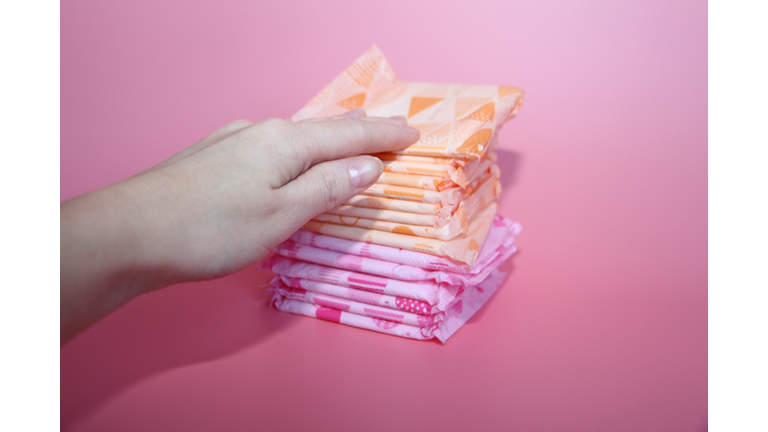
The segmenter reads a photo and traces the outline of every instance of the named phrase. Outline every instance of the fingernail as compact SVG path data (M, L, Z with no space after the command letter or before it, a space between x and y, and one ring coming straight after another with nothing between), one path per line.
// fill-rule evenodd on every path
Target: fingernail
M344 113L344 114L341 115L348 118L353 118L364 117L366 116L365 109L361 107L362 108L357 108L353 110Z
M378 158L372 157L365 157L349 165L349 174L352 185L356 188L362 188L367 187L378 179L383 171L383 163Z

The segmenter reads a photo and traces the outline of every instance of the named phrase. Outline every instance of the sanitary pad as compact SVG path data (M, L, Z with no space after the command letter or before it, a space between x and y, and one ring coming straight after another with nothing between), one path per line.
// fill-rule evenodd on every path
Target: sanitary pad
M516 251L515 240L521 226L497 214L497 203L501 190L495 149L501 125L516 115L523 101L523 91L513 87L399 82L383 54L374 46L337 77L293 117L293 121L334 116L363 106L368 116L405 116L409 125L421 130L420 140L402 151L376 154L384 165L384 173L372 186L345 203L317 216L275 249L274 254L260 265L276 273L271 282L272 306L282 311L412 339L446 341L494 294L507 276L497 268Z

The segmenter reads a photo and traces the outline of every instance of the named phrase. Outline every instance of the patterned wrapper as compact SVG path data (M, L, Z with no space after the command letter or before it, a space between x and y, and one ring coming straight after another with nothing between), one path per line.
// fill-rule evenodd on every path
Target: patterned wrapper
M368 219L356 217L321 214L311 220L326 223L332 223L347 226L397 233L426 238L430 238L442 240L450 240L460 235L465 234L468 230L468 225L465 218L454 217L450 219L450 223L440 228L411 225L394 222Z
M443 217L449 217L452 212L447 209L443 209L441 205L403 200L363 195L356 195L344 204L349 205L377 209L388 210L427 215L440 215Z
M326 307L373 318L383 319L394 322L424 328L434 327L442 318L442 313L426 315L427 306L422 306L424 314L417 314L405 311L392 309L323 294L299 288L290 288L279 279L272 287L272 293L289 299Z
M480 159L468 159L452 157L419 156L393 153L377 153L372 155L384 161L389 161L412 162L421 164L448 165L454 167L466 167L473 163L477 164ZM485 157L492 157L494 162L496 161L494 152L488 152ZM493 141L493 144L498 144L498 141Z
M459 292L459 287L427 280L417 281L405 281L335 268L283 257L278 254L263 263L263 267L269 268L277 275L295 278L312 280L396 297L402 297L425 302L431 305L448 305Z
M361 242L371 243L441 256L465 263L470 266L476 261L481 246L484 242L492 224L498 205L494 202L480 212L469 224L468 232L451 240L446 241L419 237L408 235L327 223L311 221L304 225L303 229L320 234Z
M361 290L308 279L294 278L283 276L275 276L281 279L283 284L291 288L301 289L314 292L351 300L358 302L392 309L405 311L426 316L435 314L446 309L448 303L443 304L439 303L433 305L423 301L411 299L403 297L398 297ZM460 288L456 291L455 297L443 296L447 300L452 297L452 302L463 293L464 289Z
M413 326L404 324L400 324L387 320L358 315L340 310L289 299L279 295L275 295L272 300L272 306L279 310L332 322L339 323L354 327L376 331L382 333L419 340L427 340L433 337L428 330L422 333L423 329Z
M388 117L395 116L406 116L409 125L421 130L421 138L416 142L397 154L476 159L486 154L492 146L491 143L504 123L516 115L523 101L523 91L519 88L500 86L462 85L424 83L403 83L398 81L391 67L380 51L374 45L328 85L291 119L296 121L311 118L319 118L337 115L362 106L370 116Z
M495 269L484 281L468 290L447 309L444 316L436 325L429 327L421 327L353 313L338 309L291 299L276 292L272 299L272 306L283 311L383 333L418 340L427 340L436 338L444 343L486 303L503 282L506 274Z
M318 235L304 231L297 232L287 241L277 246L274 251L278 254L285 257L341 269L365 273L382 277L413 281L430 280L462 286L476 285L486 277L488 273L515 252L514 240L520 229L519 225L498 215L494 220L488 239L481 249L478 260L469 272L462 266L449 263L437 266L435 257L423 254ZM408 265L414 262L420 266ZM415 259L407 254L416 255ZM396 260L390 262L386 258Z
M451 218L445 219L438 216L404 212L373 208L353 206L345 204L334 208L328 211L327 214L333 215L353 217L380 220L414 225L434 227L444 226Z
M375 155L383 160L384 172L377 182L387 184L436 190L441 190L455 186L466 188L469 182L479 173L485 170L497 160L495 153L489 152L484 158L467 161L460 159L461 163L432 163L397 159L402 157L421 158L412 156L389 154L384 153ZM435 158L422 158L426 159L437 159ZM441 158L441 160L452 160Z
M394 173L384 171L375 183L386 185L401 186L411 188L422 189L434 191L441 191L450 188L457 187L454 183L443 178L421 175L417 175Z
M497 176L484 182L464 200L459 205L453 213L446 216L441 212L436 215L429 215L350 205L342 205L328 211L325 216L320 216L320 221L356 226L355 218L370 219L408 225L415 225L423 227L441 228L449 225L464 232L468 231L468 221L474 219L478 212L500 196L501 188ZM328 214L347 218L327 218ZM432 235L425 235L426 237L439 238ZM370 228L380 229L371 225Z
M461 188L456 187L440 191L402 186L391 185L380 183L375 183L361 193L367 195L381 197L416 201L433 204L439 204L443 207L447 207L455 209L464 198Z
M296 243L322 249L384 261L430 270L441 270L452 273L463 274L478 274L481 263L493 255L508 237L502 233L508 231L515 235L519 234L521 229L520 225L500 215L496 215L492 222L493 235L489 234L487 239L480 251L477 264L470 267L466 264L446 258L402 249L368 243L353 241L335 237L317 234L303 230L299 230L291 236L290 240ZM514 235L509 239L514 242Z
M334 80L293 117L295 121L333 116L363 106L369 116L406 116L408 124L422 132L419 141L399 152L376 154L384 162L384 172L376 183L344 204L316 217L275 250L276 254L262 264L277 273L272 285L272 305L280 310L408 338L446 340L474 314L500 286L505 276L497 267L515 251L514 239L521 227L495 214L500 188L494 150L498 144L498 132L503 124L516 115L523 101L523 91L513 87L398 82L387 61L376 47L372 47Z
M308 246L384 261L432 270L443 270L454 273L467 274L477 274L478 265L470 266L466 264L446 258L402 249L322 235L300 229L290 237L291 241ZM501 241L504 236L496 235L489 235L487 241L481 249L478 261L482 261L501 245ZM507 227L517 235L521 229L519 225L497 214L493 221L492 228Z
M391 153L376 153L371 155L380 159L386 164L387 161L411 162L420 164L441 165L447 165L454 168L461 167L473 161L477 161L479 159L467 159L448 157L417 156L413 155L407 155Z
M458 187L429 189L421 187L415 187L399 186L377 182L361 193L366 195L417 201L433 204L438 204L442 207L451 209L451 211L455 210L460 203L469 196L482 184L493 178L498 178L499 172L498 167L488 160L485 164L481 163L482 170L477 173L474 178L470 180L465 188ZM419 176L407 176L417 180Z

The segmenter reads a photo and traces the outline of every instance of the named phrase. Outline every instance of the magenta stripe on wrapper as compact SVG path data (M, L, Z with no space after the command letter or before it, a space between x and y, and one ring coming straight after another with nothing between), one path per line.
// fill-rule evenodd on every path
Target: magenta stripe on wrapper
M427 340L434 336L430 333L422 334L423 329L417 327L369 317L334 310L298 301L281 298L278 298L273 301L273 306L282 311L316 318L383 333L419 340Z
M396 311L382 307L334 297L301 289L287 287L278 277L270 290L276 296L338 310L379 319L384 319L395 322L420 327L430 327L441 321L444 314L443 312L428 316L423 316L404 311Z
M436 337L443 343L449 338L465 323L472 317L477 310L485 304L502 283L506 274L494 269L487 279L477 286L469 287L462 299L457 299L445 313L436 315L442 319L434 323L429 321L432 317L415 316L418 326L364 315L365 311L360 314L335 310L298 300L292 300L285 296L283 290L277 289L274 293L271 304L276 308L283 311L306 316L408 338L424 340ZM349 311L355 311L355 307L351 307Z
M323 282L391 295L425 301L431 304L435 304L440 300L438 290L441 285L433 281L420 281L416 282L382 278L344 270L334 269L324 266L283 257L276 254L263 264L264 267L270 268L277 274L294 278L308 279Z
M279 276L284 284L292 288L287 297L293 298L291 293L298 291L299 300L304 298L304 291L310 291L351 300L358 302L384 307L391 309L407 311L422 315L430 315L441 310L438 305L434 305L421 301L375 293L363 290L320 282L306 279L292 278L284 276Z

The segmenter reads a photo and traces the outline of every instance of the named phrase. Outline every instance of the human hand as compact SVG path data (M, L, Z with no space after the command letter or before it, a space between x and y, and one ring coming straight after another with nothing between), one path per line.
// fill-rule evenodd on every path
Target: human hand
M343 116L295 122L273 119L257 123L238 121L228 124L194 145L154 167L120 183L69 201L61 205L61 281L62 341L65 337L65 318L77 323L66 332L71 336L94 321L142 292L181 282L217 278L239 270L254 263L316 215L337 206L364 190L378 178L384 166L375 157L359 155L402 149L418 140L420 132L407 126L404 118L367 118L361 109ZM100 312L90 319L86 309L96 307Z

